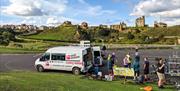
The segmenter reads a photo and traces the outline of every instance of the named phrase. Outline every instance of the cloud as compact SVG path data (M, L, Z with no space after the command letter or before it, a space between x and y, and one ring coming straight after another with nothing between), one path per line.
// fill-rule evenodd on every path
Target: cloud
M49 24L57 24L58 22L58 20L52 17L48 18L46 23Z
M8 6L4 6L1 8L3 13L10 14L10 15L25 16L41 16L50 14L56 11L56 12L61 13L66 9L66 6L67 0L9 0L10 4Z
M99 22L106 18L111 18L117 15L115 10L103 9L105 8L101 5L93 5L87 2L89 0L76 0L76 3L74 4L70 3L69 4L70 0L8 0L9 2L8 4L1 7L0 8L1 9L0 12L1 13L5 16L7 16L15 18L21 20L18 22L22 23L33 24L41 25L40 24L46 25L45 24L49 25L50 23L51 25L56 24L62 23L62 22L67 20L72 21L72 23L78 24L82 22L82 21L86 21L90 23L95 19L99 19L101 18L102 20L96 21L94 22Z
M149 15L161 12L172 11L178 9L180 9L180 0L141 0L135 7L132 13L130 14L133 15L138 15L136 16L143 15Z
M177 24L176 22L179 21L179 20L180 18L180 0L141 0L134 8L132 13L129 15L140 16L144 15L146 16L161 17L164 22L170 22L170 21L166 21L166 20L170 20L171 18L171 20L171 25L173 21L175 25L176 24ZM180 24L179 22L178 22L178 25L179 23Z
M56 24L54 25L59 24L61 24L65 21L70 21L74 24L78 24L82 22L81 20L77 20L77 19L70 18L63 16L58 17L56 16L52 16L48 18L46 23L49 24Z

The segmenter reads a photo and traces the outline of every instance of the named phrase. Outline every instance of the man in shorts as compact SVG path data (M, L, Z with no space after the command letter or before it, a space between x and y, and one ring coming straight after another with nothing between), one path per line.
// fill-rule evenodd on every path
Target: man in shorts
M158 86L160 88L164 88L164 86L163 86L165 82L165 74L164 73L165 65L162 58L160 58L158 63L157 66L158 67L157 71L158 79L159 77Z

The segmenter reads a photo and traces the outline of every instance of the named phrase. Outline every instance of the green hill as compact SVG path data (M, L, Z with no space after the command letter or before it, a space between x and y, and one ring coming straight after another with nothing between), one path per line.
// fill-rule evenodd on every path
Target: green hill
M63 26L59 26L54 29L46 30L45 30L42 32L36 35L26 36L29 38L36 39L51 40L68 41L77 41L74 39L75 33L76 35L76 30L77 30L76 26L65 26L67 27Z
M103 40L104 42L111 43L115 43L128 44L132 43L133 44L151 44L155 43L160 44L173 44L177 41L174 39L166 39L163 37L170 36L180 36L180 25L168 27L166 28L162 28L144 27L139 28L137 27L128 27L127 31L131 30L131 33L127 32L128 31L122 32L118 32L118 31L107 28L106 29L102 28L88 29L86 30L80 29L76 26L74 25L64 26L62 25L54 29L46 30L40 33L35 35L27 36L29 38L47 40L51 40L69 42L76 42L80 40L90 40L94 42L100 42ZM76 31L79 30L79 35L76 34Z

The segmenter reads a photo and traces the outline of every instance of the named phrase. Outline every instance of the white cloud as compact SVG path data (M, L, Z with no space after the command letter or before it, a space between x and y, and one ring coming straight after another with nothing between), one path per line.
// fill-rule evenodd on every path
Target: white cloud
M52 17L48 17L46 21L46 24L49 25L56 25L54 26L61 24L65 21L70 21L74 24L79 24L81 21L82 23L82 21L70 18L62 16L59 17L55 16L50 16Z
M57 24L58 22L58 20L52 17L48 18L46 23L49 24Z
M170 25L180 24L178 21L179 21L180 17L180 0L141 0L134 8L133 12L129 15L142 16L140 15L150 16L157 17L161 17L161 19L165 22L169 23ZM173 23L174 21L174 24Z
M5 6L4 6L1 8L3 13L10 14L10 15L25 16L40 16L50 14L54 12L63 13L63 12L66 8L66 6L67 0L9 0L10 4L11 5Z
M99 19L99 17L104 19L105 18L113 17L114 16L116 12L115 10L111 10L105 9L100 5L92 5L87 2L87 0L77 0L77 3L76 3L72 5L69 2L69 0L9 0L9 5L4 6L0 7L0 13L1 13L5 16L12 16L20 20L19 21L18 23L21 23L34 24L41 25L39 24L46 25L52 24L51 25L62 23L67 20L72 21L72 23L77 24L81 23L83 21L91 22L92 18L95 19ZM89 20L91 21L88 21Z

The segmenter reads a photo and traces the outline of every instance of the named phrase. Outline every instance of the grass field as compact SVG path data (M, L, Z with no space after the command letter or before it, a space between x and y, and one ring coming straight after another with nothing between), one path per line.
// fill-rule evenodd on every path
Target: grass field
M140 90L140 88L148 85L153 86L153 91L175 91L172 86L166 86L166 88L162 90L157 88L157 86L156 84L148 83L141 85L135 84L134 82L130 82L130 81L125 84L121 83L123 82L123 80L119 80L110 82L102 81L87 79L81 79L81 76L76 76L69 73L50 72L44 73L30 72L18 71L14 71L12 72L1 72L0 75L0 91L142 91L144 90Z
M7 46L0 46L0 54L5 53L32 53L43 52L47 50L47 49L52 47L57 46L67 45L69 43L59 42L53 42L37 40L32 40L28 39L27 41L27 39L22 42L9 42L11 43Z
M18 53L18 54L31 53L40 53L44 51L40 50L33 50L20 48L10 48L4 47L0 47L0 54L7 54L5 53L10 54L8 53L14 54Z
M44 40L42 39L47 40L55 40L70 41L75 41L74 38L74 36L76 32L76 27L75 26L67 27L60 26L52 30L47 30L40 33L36 35L26 36L28 38L37 39L41 39Z

